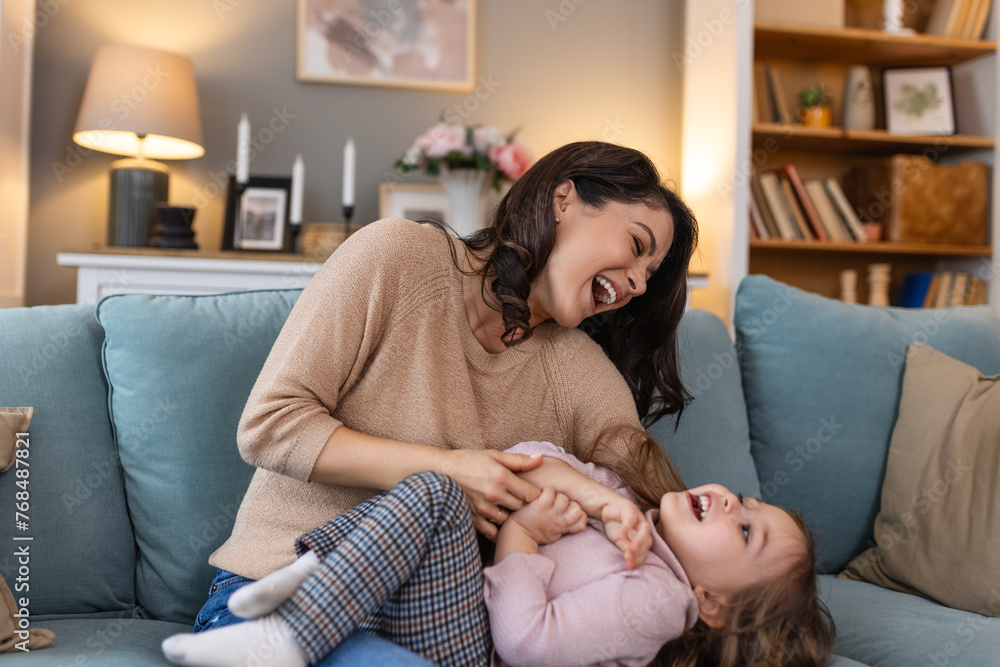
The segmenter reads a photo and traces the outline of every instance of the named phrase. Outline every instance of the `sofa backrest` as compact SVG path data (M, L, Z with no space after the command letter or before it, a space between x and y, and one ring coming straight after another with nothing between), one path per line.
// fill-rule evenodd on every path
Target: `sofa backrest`
M96 317L105 330L103 363L109 386L109 404L138 551L135 572L135 593L139 616L191 624L204 602L215 570L208 564L209 555L229 537L236 515L254 469L241 459L236 445L236 428L247 398L278 333L301 290L270 290L220 295L190 296L114 295L99 302Z
M752 450L765 501L800 510L816 534L820 567L828 573L839 572L855 554L872 545L873 525L879 509L890 437L896 420L907 351L911 341L921 341L988 374L1000 374L1000 316L987 306L932 309L906 309L849 304L808 293L763 276L750 276L743 280L736 297L734 320L750 428Z
M104 333L95 320L92 306L67 305L0 310L0 406L35 408L29 431L28 477L17 478L14 467L0 476L0 497L6 514L0 524L0 572L18 597L28 597L30 615L44 619L54 615L87 616L130 616L136 605L133 578L136 561L135 544L124 494L119 464L112 437L105 382L100 353ZM21 531L14 522L15 491L28 493L27 529ZM28 547L27 564L15 557L14 550ZM30 541L14 541L14 537L32 537Z
M689 488L708 483L721 483L735 493L742 493L749 497L760 497L760 489L756 470L750 452L750 437L738 358L727 329L718 317L705 311L693 310L686 313L678 329L678 346L681 380L694 399L686 407L675 431L676 418L670 417L662 418L647 431L660 444Z

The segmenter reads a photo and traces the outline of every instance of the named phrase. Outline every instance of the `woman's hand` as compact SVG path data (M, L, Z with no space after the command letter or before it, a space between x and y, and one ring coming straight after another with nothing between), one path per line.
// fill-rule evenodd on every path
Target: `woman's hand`
M539 496L541 492L536 486L518 477L515 473L536 468L542 461L542 457L488 450L450 450L447 455L440 471L450 476L462 487L472 509L475 528L490 540L495 540L498 533L498 525L508 518L511 512L516 511Z
M632 502L620 496L619 501L609 503L603 508L601 518L604 523L607 536L625 555L627 569L634 569L644 562L652 546L652 528L640 509Z

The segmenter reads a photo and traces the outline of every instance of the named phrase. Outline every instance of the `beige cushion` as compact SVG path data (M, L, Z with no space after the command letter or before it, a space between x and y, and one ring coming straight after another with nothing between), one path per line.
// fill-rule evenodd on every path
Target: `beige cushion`
M841 576L927 597L950 607L991 616L1000 616L1000 413L1000 375L984 377L976 369L920 343L912 343L907 356L898 419L892 434L880 509L874 528L876 545L853 560Z
M29 407L8 408L0 406L0 473L8 470L13 464L16 456L17 444L17 433L27 432L33 413L33 408Z

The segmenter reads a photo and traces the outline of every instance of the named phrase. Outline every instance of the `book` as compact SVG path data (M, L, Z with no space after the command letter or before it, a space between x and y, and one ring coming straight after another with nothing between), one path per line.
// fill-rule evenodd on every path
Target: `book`
M936 0L934 7L929 17L925 31L928 34L950 37L958 36L962 27L960 19L963 14L967 16L968 10L967 5L970 0Z
M964 305L983 305L987 303L988 297L988 292L989 284L984 280L976 276L972 276L970 280L968 291Z
M867 241L867 235L862 226L860 220L850 203L847 199L838 181L834 177L830 177L824 180L824 185L839 215L840 215L854 240L861 242Z
M811 231L808 223L789 180L786 175L780 174L778 176L785 199L791 212L796 225L799 236L802 240L812 240L815 238Z
M754 65L754 88L753 92L754 96L754 122L774 123L776 117L769 88L766 70L766 66L762 63L756 62Z
M811 231L813 236L822 241L828 241L829 237L814 206L797 169L794 165L788 164L773 170L788 179Z
M922 305L923 308L933 307L936 302L941 282L941 274L936 271L933 275Z
M756 203L768 233L769 238L780 240L781 236L767 203L760 185L758 176L755 173L750 180L752 198Z
M900 307L911 308L918 308L922 307L933 277L933 272L912 272L905 275L897 300L896 305Z
M765 172L758 175L762 192L767 205L773 217L779 232L779 237L784 240L795 240L799 237L796 232L797 226L783 194L777 175L772 172Z
M981 39L985 29L991 8L992 0L977 0L978 4L974 11L970 20L967 25L967 29L965 33L965 39L976 40Z
M810 179L805 182L805 187L830 240L834 242L848 242L853 241L853 237L848 232L828 195L821 179Z
M769 239L770 235L765 224L755 197L751 195L750 200L750 212L751 230L754 234L754 238L763 239Z
M966 297L969 275L966 271L957 271L954 275L951 288L951 292L947 306L955 306L964 305Z
M764 66L769 84L772 102L775 112L775 122L782 123L792 123L792 117L787 98L785 94L783 82L779 70L772 66Z
M938 308L947 306L949 302L952 288L953 274L951 271L942 271L938 273L940 278L933 305L932 306Z

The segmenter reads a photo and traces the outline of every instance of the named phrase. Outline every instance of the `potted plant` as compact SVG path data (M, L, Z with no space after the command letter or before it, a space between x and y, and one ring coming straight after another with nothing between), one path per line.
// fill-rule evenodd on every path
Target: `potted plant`
M821 85L813 85L802 90L799 95L800 105L798 111L800 122L806 127L830 127L832 115L831 106L832 101L828 92Z

